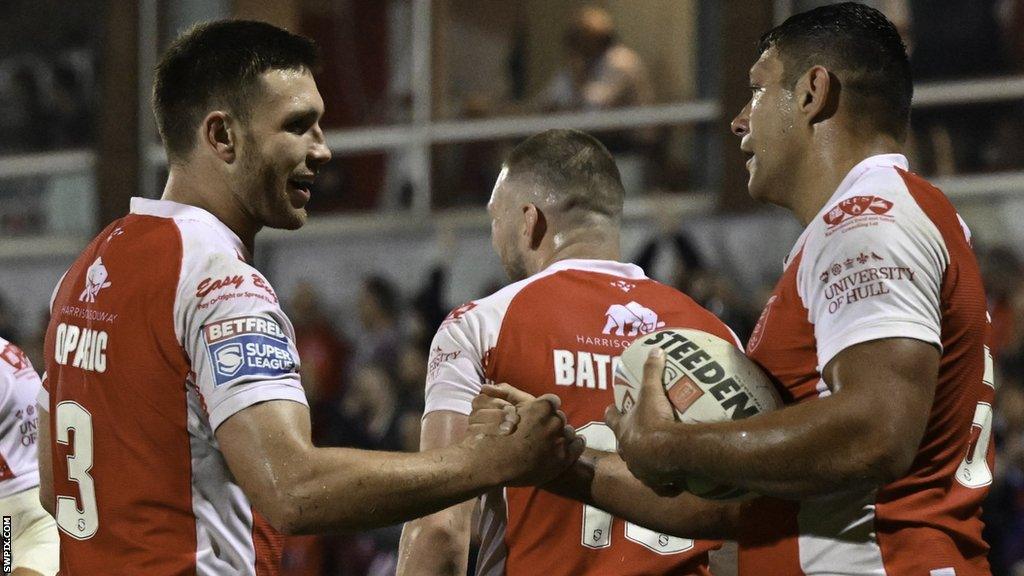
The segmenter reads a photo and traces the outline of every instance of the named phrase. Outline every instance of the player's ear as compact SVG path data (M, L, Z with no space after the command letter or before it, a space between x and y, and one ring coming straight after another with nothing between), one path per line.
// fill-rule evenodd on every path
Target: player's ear
M547 231L547 223L545 215L536 205L531 203L523 206L524 222L524 233L530 249L538 249Z
M809 125L827 120L834 116L838 106L841 87L838 78L823 66L817 65L812 67L800 78L795 87L796 106L799 112Z
M227 163L233 163L237 155L236 146L237 132L231 115L223 111L212 111L203 120L202 127L202 140L201 144L209 148L218 158Z

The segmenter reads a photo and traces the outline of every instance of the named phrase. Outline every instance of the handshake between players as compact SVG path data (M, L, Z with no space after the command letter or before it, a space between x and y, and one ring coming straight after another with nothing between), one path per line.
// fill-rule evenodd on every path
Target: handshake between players
M535 398L522 392L509 399L517 403L501 399L505 390L516 390L504 384L499 387L485 385L484 392L473 401L474 410L470 417L467 434L462 444L468 451L470 458L477 459L475 469L494 476L488 483L495 485L522 486L538 485L550 481L576 462L585 449L585 442L567 422L565 414L560 410L560 399L551 393Z

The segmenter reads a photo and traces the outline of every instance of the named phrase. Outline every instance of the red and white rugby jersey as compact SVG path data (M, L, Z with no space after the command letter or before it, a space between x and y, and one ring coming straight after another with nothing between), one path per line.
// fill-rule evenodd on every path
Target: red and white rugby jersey
M981 536L980 508L992 479L993 454L990 439L994 389L991 357L985 344L988 330L984 290L966 226L942 192L908 171L905 157L898 155L878 155L860 162L845 178L834 195L802 234L748 344L748 353L779 380L788 403L812 402L830 393L819 371L845 347L890 336L912 338L933 344L942 350L937 388L926 430L910 471L903 478L869 493L845 494L793 503L761 498L745 521L740 540L740 574L805 575L843 574L960 576L988 574L987 547Z
M610 261L564 260L525 280L513 284L488 297L456 308L441 325L431 346L426 389L426 412L447 410L469 415L472 401L484 382L506 382L535 395L554 393L560 396L567 419L593 448L614 451L616 438L602 420L606 407L614 402L612 384L619 353L636 337L666 327L694 327L734 342L736 338L721 321L678 291L647 278L639 267ZM707 552L718 543L670 537L622 521L601 510L533 488L508 488L483 496L480 532L482 541L476 574L490 576L579 576L592 575L707 574Z
M261 401L286 400L305 404L291 324L280 309L276 295L264 277L245 261L246 250L237 236L211 214L194 206L134 198L131 213L111 224L93 240L61 280L54 294L45 344L47 374L40 402L49 405L57 518L61 539L61 573L66 576L112 573L124 574L277 575L280 552L279 535L257 514L229 472L213 433L218 426L234 413Z
M37 454L38 420L36 401L41 385L39 376L22 350L0 337L0 498L4 498L37 486L39 482Z

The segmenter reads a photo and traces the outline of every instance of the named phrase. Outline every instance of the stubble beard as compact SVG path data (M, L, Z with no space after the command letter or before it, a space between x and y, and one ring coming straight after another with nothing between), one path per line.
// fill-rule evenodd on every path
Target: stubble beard
M280 182L272 166L268 163L263 162L255 151L246 154L243 160L244 172L250 176L247 180L245 192L249 199L253 213L261 226L277 229L295 230L302 227L305 223L307 215L305 208L294 208L291 204L287 191L287 183Z
M528 276L524 259L521 254L516 254L510 250L503 259L503 266L510 281L514 283L527 278Z

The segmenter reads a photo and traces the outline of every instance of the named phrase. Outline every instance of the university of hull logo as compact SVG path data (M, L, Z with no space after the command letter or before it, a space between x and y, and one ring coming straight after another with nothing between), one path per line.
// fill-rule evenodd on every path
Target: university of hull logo
M837 226L848 220L867 214L884 215L892 209L893 203L880 197L864 195L852 197L842 201L826 213L823 218L830 228Z
M625 305L617 304L611 305L605 314L606 320L602 334L633 337L652 333L665 326L665 322L659 322L657 313L633 301Z
M111 286L111 282L107 281L108 276L108 272L99 256L87 270L85 287L80 296L80 301L85 302L92 303L96 302L96 298L101 290Z

